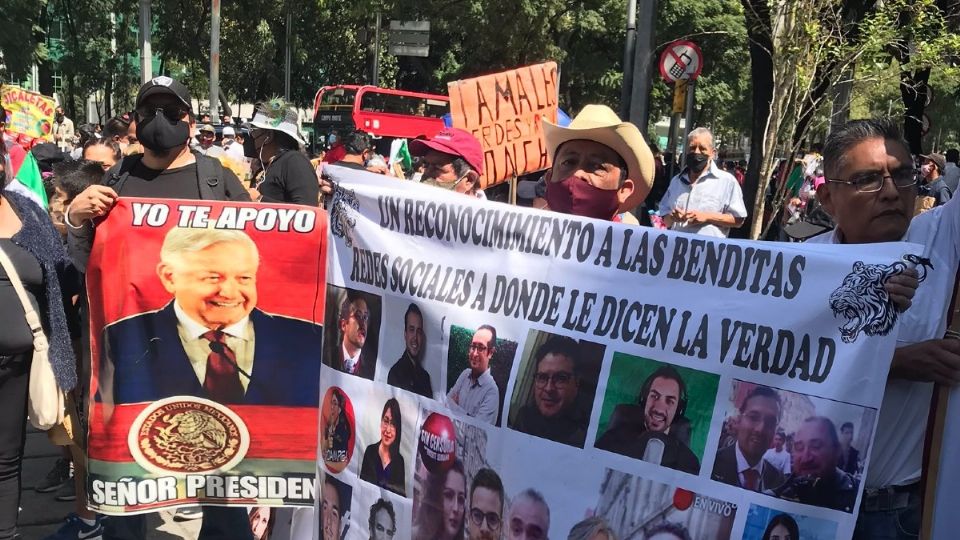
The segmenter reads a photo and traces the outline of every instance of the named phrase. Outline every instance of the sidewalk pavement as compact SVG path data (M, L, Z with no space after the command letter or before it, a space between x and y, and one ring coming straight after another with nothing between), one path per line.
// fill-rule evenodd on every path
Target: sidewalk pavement
M57 458L61 456L61 450L49 442L46 433L38 431L28 425L23 463L21 494L21 512L19 517L18 530L24 540L40 540L53 533L59 528L68 514L74 511L75 502L57 502L54 497L54 493L39 494L33 488L42 480L53 466ZM174 511L163 511L149 515L148 521L149 532L146 540L195 540L199 534L200 520L177 522L173 520Z

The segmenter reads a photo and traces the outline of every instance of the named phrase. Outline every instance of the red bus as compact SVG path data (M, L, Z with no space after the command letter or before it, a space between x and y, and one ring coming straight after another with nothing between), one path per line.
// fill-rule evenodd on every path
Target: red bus
M420 136L431 137L444 128L443 116L449 112L449 100L448 96L375 87L368 85L338 85L323 87L317 92L314 103L314 132L319 135L329 133L334 130L347 131L356 129L379 137L415 138Z

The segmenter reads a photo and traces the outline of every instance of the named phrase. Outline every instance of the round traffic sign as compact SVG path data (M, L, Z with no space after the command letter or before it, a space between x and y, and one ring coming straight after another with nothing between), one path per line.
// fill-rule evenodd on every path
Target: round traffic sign
M666 82L673 83L679 80L696 80L701 73L703 62L703 56L699 47L694 42L683 40L678 40L671 43L665 48L660 57L659 68L661 75Z

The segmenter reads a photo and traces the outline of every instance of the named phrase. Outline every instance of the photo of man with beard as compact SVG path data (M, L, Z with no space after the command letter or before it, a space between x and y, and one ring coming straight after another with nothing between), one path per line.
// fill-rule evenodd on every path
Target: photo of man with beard
M692 474L698 474L701 464L686 442L689 438L689 421L684 415L689 401L686 383L676 369L668 365L663 365L647 377L639 392L638 406L619 406L609 427L598 439L595 447Z
M327 294L327 304L340 307L336 310L328 310L324 340L325 348L324 363L339 371L367 379L373 380L377 364L377 355L381 314L380 309L380 298L374 295L351 289L329 286Z

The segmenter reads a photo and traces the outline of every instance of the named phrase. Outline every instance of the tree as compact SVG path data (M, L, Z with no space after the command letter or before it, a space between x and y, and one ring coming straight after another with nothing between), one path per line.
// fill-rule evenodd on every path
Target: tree
M2 12L7 23L0 35L0 80L11 79L24 79L29 73L34 62L43 62L47 56L45 44L45 30L43 22L47 11L47 0L5 0Z

